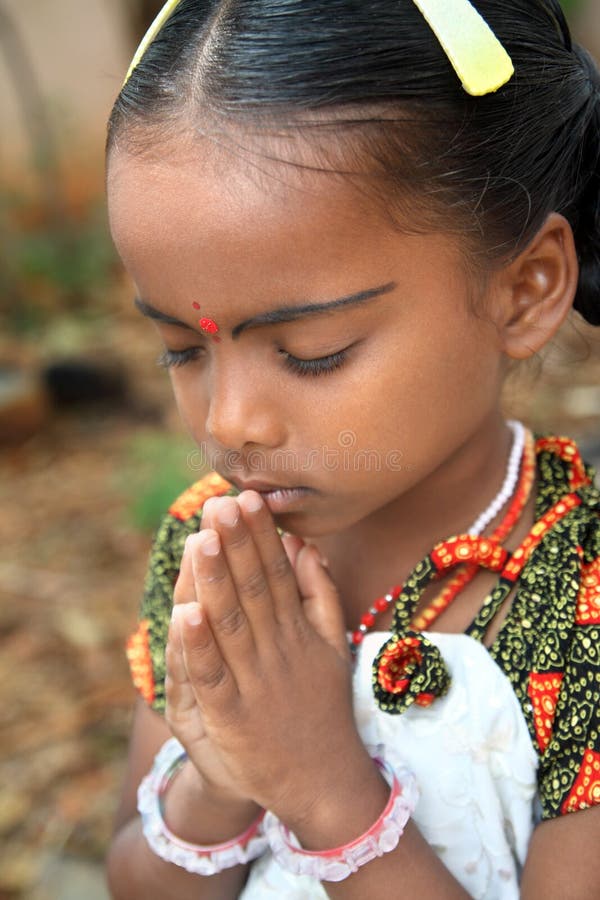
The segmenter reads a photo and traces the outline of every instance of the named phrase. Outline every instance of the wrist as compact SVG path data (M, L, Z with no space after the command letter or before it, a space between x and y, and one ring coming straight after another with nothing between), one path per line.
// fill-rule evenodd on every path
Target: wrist
M229 830L234 827L231 812L218 807L211 810L207 808L206 797L198 808L194 808L199 798L186 791L181 795L192 815L185 818L186 823L194 823L194 840L183 837L180 822L177 835L165 820L165 795L187 760L187 753L177 738L170 738L161 748L155 758L151 771L142 779L137 792L137 806L141 817L143 834L152 851L162 859L192 873L205 876L216 874L226 869L248 863L263 853L268 846L263 830L264 811L240 833L231 836ZM228 834L227 838L219 840L216 836L224 827ZM206 835L210 831L210 837L199 838L200 830ZM192 781L192 789L198 784Z
M382 812L390 796L390 786L362 743L352 755L348 754L343 760L338 759L322 770L324 777L320 784L313 780L311 793L302 794L307 799L302 808L274 812L296 836L303 847L308 850L317 850L344 845L366 831Z
M182 839L191 843L204 844L219 843L243 832L255 821L263 810L253 801L220 789L204 780L189 758L181 767L166 790L163 799L163 811L165 822L170 830Z
M310 849L299 841L298 835L293 833L271 813L267 813L264 822L265 835L279 865L296 875L307 875L321 881L342 881L368 863L396 849L418 800L418 791L414 775L403 767L399 771L379 756L375 756L374 763L384 776L389 789L386 803L377 817L366 830L341 845L318 850ZM335 833L339 835L344 833L343 828L335 828Z

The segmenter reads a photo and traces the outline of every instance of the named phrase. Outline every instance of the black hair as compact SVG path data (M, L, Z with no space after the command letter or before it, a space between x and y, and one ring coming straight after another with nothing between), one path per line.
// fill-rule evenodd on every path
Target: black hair
M123 140L129 148L146 153L179 128L200 132L209 121L265 131L274 124L311 137L326 135L345 160L368 159L371 185L383 187L380 196L392 209L395 198L416 197L416 209L434 209L437 220L473 238L485 260L510 258L526 246L552 211L562 213L572 226L581 270L574 306L588 322L600 326L600 75L588 51L573 43L558 0L476 0L475 5L511 56L516 74L495 93L476 98L466 94L439 43L412 0L181 0L118 96L109 121L108 151Z

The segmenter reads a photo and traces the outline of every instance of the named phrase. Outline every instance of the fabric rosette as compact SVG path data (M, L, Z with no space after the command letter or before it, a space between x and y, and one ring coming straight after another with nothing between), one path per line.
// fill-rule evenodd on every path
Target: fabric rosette
M393 714L402 714L413 702L424 707L428 706L438 697L442 696L448 691L451 680L446 666L438 647L422 634L408 629L403 635L395 635L382 646L373 664L373 688L376 701L382 711Z

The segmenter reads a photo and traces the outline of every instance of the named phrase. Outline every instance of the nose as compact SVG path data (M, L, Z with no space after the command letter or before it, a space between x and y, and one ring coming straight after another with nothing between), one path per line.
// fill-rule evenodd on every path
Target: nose
M226 376L214 379L205 427L207 434L214 443L224 450L243 452L246 446L275 448L283 442L283 422L276 405L272 383L247 371L239 373L237 377L232 377L231 372Z

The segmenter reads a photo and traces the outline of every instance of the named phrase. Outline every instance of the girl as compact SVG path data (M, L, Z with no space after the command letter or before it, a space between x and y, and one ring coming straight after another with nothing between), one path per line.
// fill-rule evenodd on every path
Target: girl
M115 898L412 898L600 898L600 717L600 502L592 471L569 438L536 435L501 415L501 388L508 369L547 345L571 310L600 325L599 76L591 58L572 41L556 0L327 0L177 0L168 4L139 52L110 118L107 192L113 237L139 292L135 304L157 325L180 413L213 470L172 504L155 538L138 632L129 641L129 659L142 698L135 713L128 774L107 864Z

